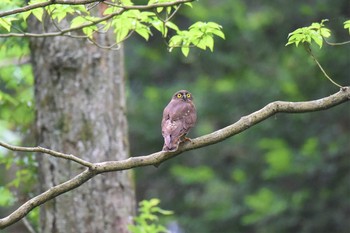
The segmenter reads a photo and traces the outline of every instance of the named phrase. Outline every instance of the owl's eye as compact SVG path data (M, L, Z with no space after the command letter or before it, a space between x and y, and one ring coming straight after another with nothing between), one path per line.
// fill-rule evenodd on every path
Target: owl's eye
M186 94L187 98L190 98L191 96L192 95L188 93Z
M177 94L177 98L182 98L182 94L178 93L180 94Z

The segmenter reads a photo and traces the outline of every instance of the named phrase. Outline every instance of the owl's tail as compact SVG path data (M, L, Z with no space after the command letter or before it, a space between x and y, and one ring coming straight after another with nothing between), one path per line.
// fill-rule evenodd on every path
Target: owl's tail
M179 140L174 141L174 139L173 141L171 135L166 135L168 136L164 137L164 142L163 151L165 151L172 152L177 150L178 149L179 141Z

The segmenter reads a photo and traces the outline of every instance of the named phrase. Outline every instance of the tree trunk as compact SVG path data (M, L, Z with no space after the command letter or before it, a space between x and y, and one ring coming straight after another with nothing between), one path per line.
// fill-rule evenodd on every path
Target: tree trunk
M124 85L123 47L115 51L101 49L83 40L79 40L66 37L54 37L56 38L31 39L32 62L35 78L36 120L37 140L38 145L66 153L73 154L86 160L93 162L124 159L128 157L129 148L127 133L126 109ZM40 210L40 230L44 233L93 233L121 233L128 232L127 225L131 223L131 218L135 208L134 189L130 171L121 172L99 175L78 188L62 195L42 206ZM42 192L71 178L84 169L74 163L60 159L38 154L40 184ZM100 34L98 39L100 43L110 44L108 34ZM31 23L30 27L34 29L40 27L38 23Z

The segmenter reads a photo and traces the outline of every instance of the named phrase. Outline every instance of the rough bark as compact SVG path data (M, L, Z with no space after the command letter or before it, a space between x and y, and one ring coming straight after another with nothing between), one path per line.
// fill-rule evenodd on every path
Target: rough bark
M128 157L129 148L127 133L127 123L125 113L125 101L123 63L123 49L115 50L103 50L85 41L64 37L54 37L55 38L31 39L32 61L35 79L36 122L37 140L37 145L66 153L81 155L82 159L93 162L124 159ZM41 207L40 212L41 232L61 233L77 232L82 233L87 232L122 233L127 232L127 226L131 221L134 209L134 189L129 170L119 172L100 175L89 181L82 186L52 200ZM66 160L60 160L44 156L38 156L41 191L44 191L73 177L82 171L82 167ZM107 34L102 34L96 39L101 43L111 44ZM33 30L40 25L32 22L30 26Z

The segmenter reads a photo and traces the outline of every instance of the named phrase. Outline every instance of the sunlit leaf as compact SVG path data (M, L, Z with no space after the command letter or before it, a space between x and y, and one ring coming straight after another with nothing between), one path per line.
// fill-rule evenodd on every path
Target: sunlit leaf
M350 33L350 20L348 20L344 22L344 29L348 29L349 31L349 35Z
M41 22L42 22L42 19L44 11L43 8L37 8L32 10L32 14Z
M117 32L116 42L119 43L125 39L128 35L130 30L127 28L120 28Z
M18 20L14 17L2 17L4 18L0 18L0 27L1 27L5 28L9 33L11 31L12 21Z
M214 40L212 36L208 35L204 37L203 40L204 41L205 41L206 46L210 48L209 49L213 52L214 42Z
M74 18L71 22L71 28L79 27L80 26L86 23L86 19L82 16L78 16Z
M213 30L212 33L222 38L223 39L225 39L225 36L223 32L219 30Z
M176 31L179 31L179 29L177 25L169 21L168 20L165 24L165 26L170 28Z
M149 38L150 34L150 30L146 27L140 27L135 29L136 33L137 33L141 36L147 41Z
M190 48L188 47L181 47L181 50L184 56L187 57L189 53Z

